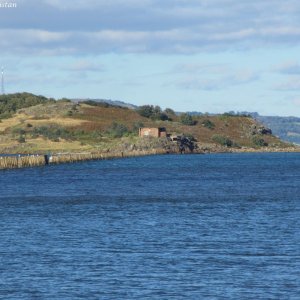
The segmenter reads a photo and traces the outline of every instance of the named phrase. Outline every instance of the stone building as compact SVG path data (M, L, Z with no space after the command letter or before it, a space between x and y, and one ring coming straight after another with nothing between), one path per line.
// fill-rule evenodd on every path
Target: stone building
M167 135L166 128L162 127L158 128L140 128L139 131L139 136L142 137L157 137L155 138L163 137L167 137Z

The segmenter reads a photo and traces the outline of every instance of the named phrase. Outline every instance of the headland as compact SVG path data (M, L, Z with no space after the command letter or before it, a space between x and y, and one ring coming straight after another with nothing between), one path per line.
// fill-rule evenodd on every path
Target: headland
M248 115L233 115L228 113L217 115L198 115L194 116L186 113L176 113L170 108L163 110L157 106L146 105L135 108L124 107L103 102L87 101L78 102L67 99L56 100L27 93L20 93L0 96L0 153L2 157L0 161L0 169L8 168L41 165L49 163L58 163L71 162L94 159L102 159L159 154L186 153L202 154L207 153L266 152L300 152L300 147L283 141L272 134L272 130Z

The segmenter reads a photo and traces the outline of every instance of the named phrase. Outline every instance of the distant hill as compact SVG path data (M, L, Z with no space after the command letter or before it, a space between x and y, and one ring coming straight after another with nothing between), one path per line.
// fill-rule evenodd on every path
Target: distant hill
M106 103L112 106L121 107L123 107L131 109L136 109L138 106L128 103L118 100L103 99L99 99L83 98L79 98L77 99L71 99L72 101L77 103L82 102L92 101L93 102Z
M262 116L256 113L252 113L251 115L257 120L272 129L274 135L275 135L281 138L282 140L294 143L300 145L300 118L296 117L291 117L269 116Z

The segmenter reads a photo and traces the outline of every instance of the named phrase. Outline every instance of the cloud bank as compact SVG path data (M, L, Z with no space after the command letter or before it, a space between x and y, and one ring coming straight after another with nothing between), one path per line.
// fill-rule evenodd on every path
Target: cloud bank
M263 47L300 45L300 2L295 0L242 1L230 0L166 0L162 1L154 0L116 0L112 1L96 0L76 0L70 1L48 0L18 0L18 9L8 10L0 9L0 46L3 52L41 53L52 54L117 53L177 53L190 54L205 51L243 50Z

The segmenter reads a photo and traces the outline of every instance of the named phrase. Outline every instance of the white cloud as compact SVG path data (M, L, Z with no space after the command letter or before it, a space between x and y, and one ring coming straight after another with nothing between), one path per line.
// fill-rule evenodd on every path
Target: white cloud
M16 45L20 44L25 46L27 44L29 45L39 43L44 44L42 43L60 42L64 42L69 35L69 33L63 32L54 32L42 30L36 30L28 29L30 30L22 29L11 29L5 30L1 29L0 32L0 44L3 48L2 49L7 46L15 44Z
M55 53L56 49L70 53L121 52L176 53L197 53L203 51L221 50L252 49L259 47L272 47L276 45L300 45L300 2L295 0L246 1L226 0L166 0L162 1L154 0L75 0L71 1L51 0L19 0L18 9L8 13L0 12L1 43L2 51L10 51L18 49L29 52L32 48L41 53Z

